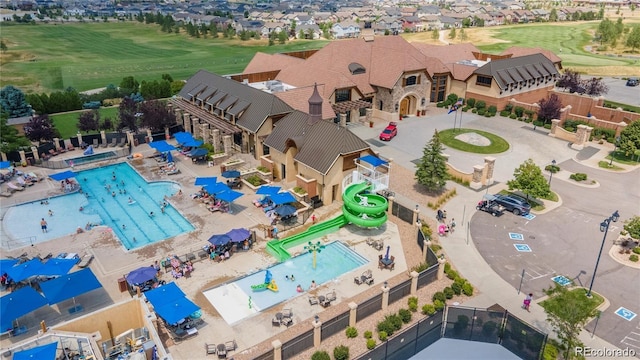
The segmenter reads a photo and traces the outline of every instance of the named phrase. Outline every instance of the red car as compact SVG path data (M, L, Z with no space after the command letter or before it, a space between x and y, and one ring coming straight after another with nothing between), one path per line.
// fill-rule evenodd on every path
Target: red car
M388 126L381 132L379 138L383 141L389 141L397 135L397 123L395 122L390 122Z

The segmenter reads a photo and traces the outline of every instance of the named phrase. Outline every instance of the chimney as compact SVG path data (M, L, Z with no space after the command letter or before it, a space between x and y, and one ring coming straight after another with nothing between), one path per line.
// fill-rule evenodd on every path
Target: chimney
M317 89L317 84L314 83L314 89L312 94L308 101L309 105L309 116L310 114L309 121L310 125L313 125L322 119L322 106L323 100L319 93Z

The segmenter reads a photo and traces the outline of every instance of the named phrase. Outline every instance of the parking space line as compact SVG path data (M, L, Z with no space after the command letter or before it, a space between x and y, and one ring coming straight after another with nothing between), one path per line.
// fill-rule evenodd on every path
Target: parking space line
M636 330L632 331L621 340L620 343L632 348L639 349L640 351L640 332L636 332ZM636 327L637 330L640 331L640 322Z

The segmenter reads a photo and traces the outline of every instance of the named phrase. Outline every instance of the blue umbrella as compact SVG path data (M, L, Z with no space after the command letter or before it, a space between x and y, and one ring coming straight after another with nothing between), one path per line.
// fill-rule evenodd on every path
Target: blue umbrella
M227 244L231 241L231 239L228 235L224 234L218 234L211 236L208 240L210 243L216 246L219 246Z
M171 302L176 299L186 297L185 293L179 288L175 282L172 282L167 284L145 292L145 296L150 303L155 307L153 308L159 307Z
M52 343L17 352L13 356L13 360L35 360L33 359L42 360L55 360L56 358L57 349L58 341Z
M72 273L71 273L39 284L49 304L56 304L68 299L73 299L75 309L75 297L88 292L102 287L101 284L93 273L90 268L88 268Z
M0 273L2 274L6 273L9 268L14 266L19 260L17 259L0 259Z
M61 181L70 178L76 177L78 175L74 172L69 170L70 171L65 171L63 172L50 175L48 176L52 179L56 181Z
M231 191L231 190L226 184L219 182L214 184L204 186L205 190L210 194L217 194L219 193Z
M169 324L174 324L183 319L187 317L200 309L198 306L185 297L181 298L178 298L166 304L159 307L154 307L155 312L161 317Z
M13 321L43 306L47 305L47 300L40 294L31 287L25 286L6 295L0 298L0 332L4 332L13 328Z
M225 234L230 237L232 242L241 242L247 239L251 236L251 232L247 229L241 228L236 228L238 229L233 229L227 233Z
M266 185L262 185L256 192L256 194L261 195L274 195L278 193L280 191L281 187L277 186Z
M165 140L161 140L159 141L154 141L149 143L149 146L155 149L159 152L164 152L172 150L176 150L176 148L172 145L168 144Z
M281 206L277 206L274 210L279 216L284 217L289 216L295 213L297 210L294 206L290 205L279 205Z
M7 274L13 281L18 282L25 280L33 276L41 275L41 271L45 265L38 259L33 259L26 262L19 264L7 269Z
M232 190L228 190L230 191L226 191L219 193L215 194L216 198L226 202L232 202L238 198L244 195L243 193Z
M141 284L146 282L155 278L157 274L157 270L152 266L145 266L147 267L142 267L132 271L126 276L127 282L132 285Z
M217 177L197 177L195 180L195 181L194 185L199 186L203 186L217 183Z
M183 144L185 142L193 139L192 134L187 132L177 132L179 133L175 133L174 136L176 140L179 144Z
M240 171L234 170L229 170L222 172L222 174L221 175L226 178L236 178L240 177Z
M172 151L168 151L166 154L166 159L168 163L169 163L173 162L173 158L171 152Z
M188 140L181 144L184 146L191 147L198 147L202 145L203 144L203 140L197 140L192 138L193 139Z
M388 260L389 259L390 247L391 246L387 246L387 248L385 256L385 260Z
M73 268L78 261L77 259L49 259L44 265L38 275L51 276L65 275Z
M9 161L0 161L0 169L10 168L9 167L11 166L11 162Z
M274 195L270 195L270 198L272 202L276 205L286 204L289 203L296 202L296 200L291 193L287 192L281 192L283 193L278 193Z
M208 150L204 148L199 148L192 150L189 155L189 156L194 157L199 157L204 156L208 154Z

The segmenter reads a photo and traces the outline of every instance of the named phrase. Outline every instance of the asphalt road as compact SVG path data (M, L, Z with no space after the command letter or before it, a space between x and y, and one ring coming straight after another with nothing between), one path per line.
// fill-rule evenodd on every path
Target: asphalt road
M632 87L626 86L626 81L621 78L614 78L606 77L602 80L609 88L609 90L605 97L608 100L636 106L640 106L640 86ZM590 78L585 76L584 78L586 79Z

